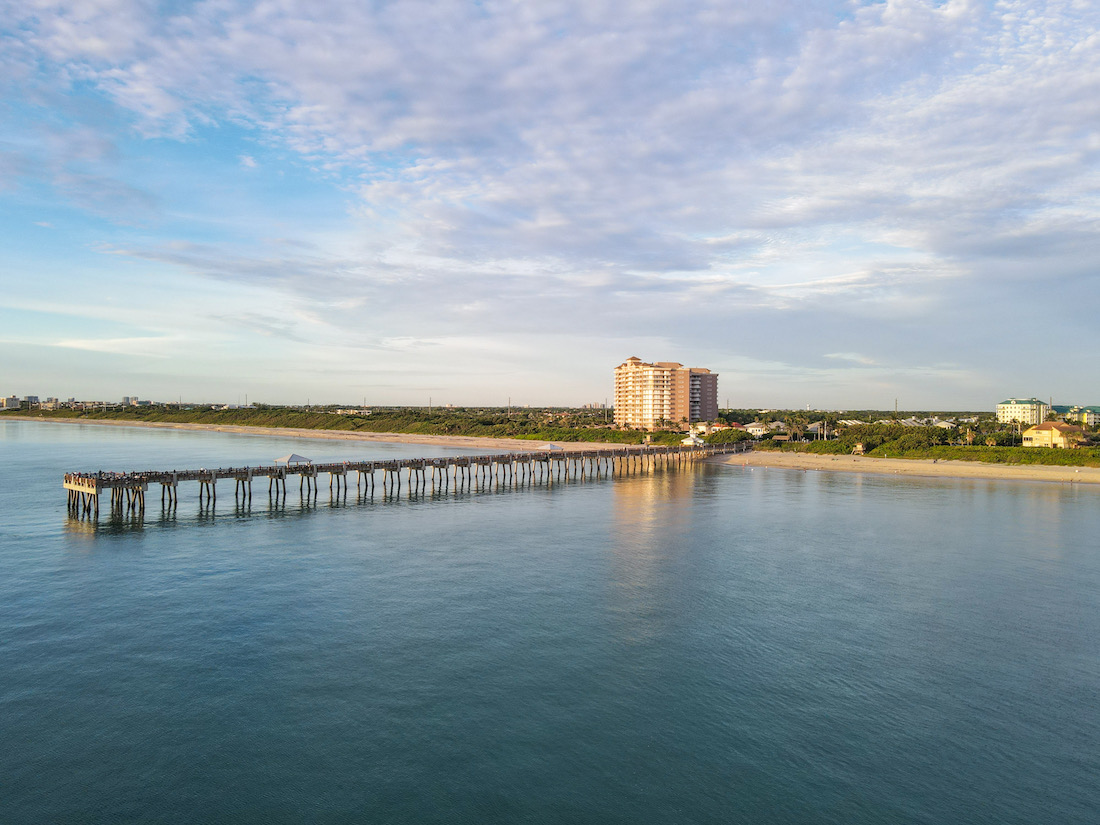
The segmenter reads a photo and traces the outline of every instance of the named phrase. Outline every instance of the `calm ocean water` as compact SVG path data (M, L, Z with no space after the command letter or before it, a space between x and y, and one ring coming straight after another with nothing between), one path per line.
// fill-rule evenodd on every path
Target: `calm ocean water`
M301 505L293 488L284 507L270 511L262 482L249 513L234 507L231 484L213 512L199 509L195 484L183 489L176 517L163 519L155 490L143 525L69 522L59 478L67 470L260 464L292 450L317 458L442 454L432 448L8 422L0 430L0 823L999 823L1097 823L1100 812L1100 489L1028 483L909 479L708 466L641 477L433 497L330 503L326 484L317 505Z

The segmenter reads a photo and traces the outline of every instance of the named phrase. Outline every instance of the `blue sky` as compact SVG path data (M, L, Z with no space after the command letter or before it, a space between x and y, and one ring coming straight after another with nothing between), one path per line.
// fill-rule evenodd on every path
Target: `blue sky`
M608 398L613 367L631 355L718 370L722 404L768 406L988 409L1004 396L1036 394L1069 403L1100 403L1100 360L1094 356L1100 293L1100 9L1092 2L659 2L235 2L35 1L0 5L0 385L3 394L284 402L576 404Z

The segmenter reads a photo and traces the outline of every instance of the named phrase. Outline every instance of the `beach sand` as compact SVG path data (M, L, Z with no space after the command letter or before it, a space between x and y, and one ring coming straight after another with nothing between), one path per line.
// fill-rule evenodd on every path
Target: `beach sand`
M759 451L715 458L716 463L754 467L794 469L821 471L869 473L900 476L998 479L1051 482L1100 484L1100 468L1033 465L1010 465L963 461L891 459L862 456L844 456L768 451Z
M96 425L224 432L238 434L293 438L432 445L441 447L508 452L526 452L544 449L552 443L570 451L581 452L628 446L623 444L592 442L553 442L525 439L367 432L270 427L160 422L145 422L103 419L65 419L18 415L0 415L0 420L16 420L50 424L67 424Z
M1100 468L1033 465L1010 465L963 461L891 459L857 456L822 455L773 451L759 451L715 457L709 460L717 463L755 467L821 471L869 473L904 476L969 478L1100 484ZM326 430L226 425L50 418L21 415L1 415L0 420L19 420L50 424L75 424L208 431L290 438L417 444L484 451L521 452L540 450L553 443L571 451L586 451L623 447L623 444L586 442L552 442L521 439Z

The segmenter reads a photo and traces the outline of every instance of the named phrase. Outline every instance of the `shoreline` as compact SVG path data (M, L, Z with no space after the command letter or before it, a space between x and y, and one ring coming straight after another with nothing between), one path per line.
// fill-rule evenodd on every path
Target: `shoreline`
M753 451L708 459L709 463L763 468L889 475L913 477L1032 481L1063 483L1100 484L1100 468L1047 465L1013 465L951 460L877 458L865 456L844 456L772 451ZM13 420L44 424L131 427L306 439L424 445L471 450L530 451L545 449L552 443L571 451L584 452L632 445L603 442L554 442L542 440L422 434L367 432L219 424L42 418L22 415L3 415L0 420Z
M334 430L191 423L129 421L105 419L66 419L16 415L2 415L0 421L12 420L46 424L107 426L217 432L245 435L261 435L277 437L344 441L434 445L440 447L479 450L503 448L503 452L515 451L524 452L546 449L551 443L572 451L583 452L634 445L600 442L562 442L527 439L396 433L358 432Z
M715 463L765 468L873 474L916 477L1055 482L1062 483L1100 484L1100 467L1070 467L1050 465L1013 465L951 460L878 458L874 457L825 455L763 451L714 458Z

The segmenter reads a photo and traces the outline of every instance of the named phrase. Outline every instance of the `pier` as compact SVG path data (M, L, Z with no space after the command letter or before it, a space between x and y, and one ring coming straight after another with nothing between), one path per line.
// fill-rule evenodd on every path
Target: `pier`
M218 481L233 481L235 501L251 501L254 481L266 480L269 498L284 499L295 475L300 496L316 497L323 476L327 476L329 491L336 495L346 494L352 476L357 489L373 492L379 478L385 491L400 492L403 473L410 489L439 488L477 483L545 483L602 478L628 473L648 472L717 455L750 450L749 442L695 446L651 446L582 450L557 449L485 455L362 461L285 463L265 466L188 470L76 473L65 474L63 484L68 496L68 508L72 515L94 516L99 514L101 495L109 493L108 509L114 514L145 512L147 490L159 484L162 506L174 507L178 502L181 482L198 482L198 502L217 502Z

